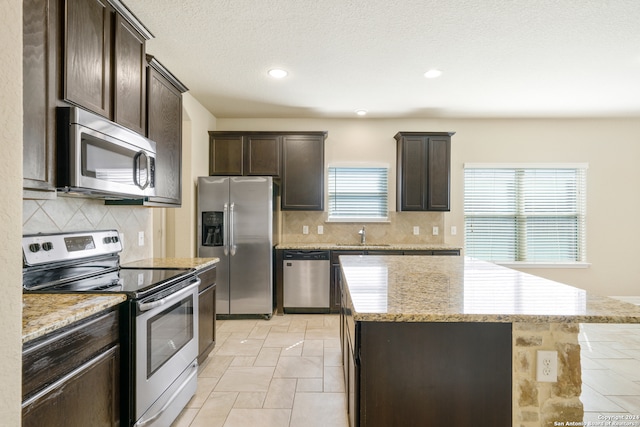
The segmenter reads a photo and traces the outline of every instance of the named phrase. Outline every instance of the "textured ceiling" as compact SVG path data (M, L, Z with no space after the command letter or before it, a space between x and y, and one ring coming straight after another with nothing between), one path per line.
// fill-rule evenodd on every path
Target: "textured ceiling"
M640 116L640 1L632 0L205 0L124 0L128 7L156 35L147 48L190 89L190 93L217 117L353 117L355 109L366 109L374 118L417 117L557 117ZM281 67L289 71L287 79L273 80L266 73L272 67ZM438 79L425 79L422 74L433 67L445 73Z

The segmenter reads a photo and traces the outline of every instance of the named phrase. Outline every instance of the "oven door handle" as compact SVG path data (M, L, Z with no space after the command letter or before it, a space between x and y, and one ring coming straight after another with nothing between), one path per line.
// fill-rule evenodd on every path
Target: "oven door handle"
M194 287L198 287L202 281L196 277L194 282L184 288L161 299L156 301L146 302L138 301L138 309L142 312L148 311L158 307L175 301L180 299L184 295L190 293Z
M134 423L134 427L142 427L149 424L153 422L157 419L170 407L173 402L192 379L199 372L195 369L193 371L185 380L175 392L162 407L158 412L148 419ZM198 366L197 360L190 365L191 369L192 368L197 368Z

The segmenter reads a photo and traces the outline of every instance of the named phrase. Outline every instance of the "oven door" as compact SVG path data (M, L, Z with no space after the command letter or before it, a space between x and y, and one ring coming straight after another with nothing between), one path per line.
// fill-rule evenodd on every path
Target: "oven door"
M147 297L137 302L135 325L135 414L136 426L167 425L172 422L195 392L197 378L198 330L198 288L200 280L192 276L189 285L172 293L164 292L160 295Z

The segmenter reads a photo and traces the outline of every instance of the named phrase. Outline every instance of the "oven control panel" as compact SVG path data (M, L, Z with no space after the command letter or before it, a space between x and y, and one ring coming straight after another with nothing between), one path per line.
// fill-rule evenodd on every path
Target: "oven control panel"
M122 252L122 243L118 230L104 230L100 231L93 231L47 234L36 234L23 236L22 242L23 256L25 265L30 266L50 263L115 253Z

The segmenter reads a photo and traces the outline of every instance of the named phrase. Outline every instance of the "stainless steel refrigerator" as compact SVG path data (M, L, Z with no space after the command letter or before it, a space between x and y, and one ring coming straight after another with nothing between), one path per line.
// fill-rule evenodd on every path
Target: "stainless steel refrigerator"
M273 310L273 250L275 230L274 219L277 215L277 203L274 203L274 185L271 177L243 177L210 176L198 178L198 257L217 257L221 259L217 266L216 313L226 315L246 315L257 314L271 317Z

